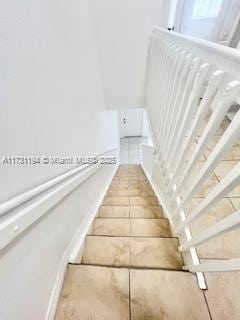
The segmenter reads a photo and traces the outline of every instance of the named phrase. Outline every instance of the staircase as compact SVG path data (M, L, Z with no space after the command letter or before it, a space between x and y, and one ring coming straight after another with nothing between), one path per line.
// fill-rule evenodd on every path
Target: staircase
M199 289L194 274L182 271L183 260L178 250L178 239L172 236L168 220L164 218L162 209L140 165L122 165L118 169L107 193L85 241L84 251L79 259L79 264L69 264L56 315L56 320L80 320L88 319L95 320L102 319L117 320L132 319L136 320L195 319L210 319L208 309L203 292Z

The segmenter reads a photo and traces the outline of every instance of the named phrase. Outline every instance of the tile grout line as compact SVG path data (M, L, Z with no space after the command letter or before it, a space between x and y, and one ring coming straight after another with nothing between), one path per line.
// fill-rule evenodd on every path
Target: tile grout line
M213 320L211 313L210 307L208 303L206 295L204 290L202 290L202 293L207 307L210 319L211 320Z

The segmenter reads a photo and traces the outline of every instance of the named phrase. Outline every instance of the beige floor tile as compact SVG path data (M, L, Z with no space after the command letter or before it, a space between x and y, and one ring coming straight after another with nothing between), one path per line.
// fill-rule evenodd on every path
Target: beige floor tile
M197 251L200 258L204 258L225 259L239 258L240 254L239 242L240 236L240 231L239 229L237 230L231 231L215 238L197 247Z
M240 210L240 197L238 198L230 198L231 201L235 210Z
M131 319L134 320L210 320L208 310L204 299L203 292L198 287L197 281L194 275L184 272L153 270L130 270L131 302Z
M158 206L130 206L130 217L133 218L141 218L145 219L152 218L163 218L163 214L162 207Z
M177 239L173 238L131 238L130 241L131 245L130 246L131 250L130 261L131 266L137 267L154 268L179 269L181 270L182 266L182 258L178 250L178 246L179 244Z
M125 170L121 172L117 172L114 177L114 178L129 177L129 170Z
M125 269L119 269L89 266L75 266L73 265L68 267L55 319L58 320L87 320L91 319L98 320L129 320L129 271Z
M195 195L197 197L206 197L212 189L213 191L214 187L216 187L219 182L215 174L213 174L208 178L200 189Z
M127 184L125 185L124 183L123 185L121 184L115 183L111 183L110 187L108 188L111 190L117 190L115 191L122 190L129 190L129 185Z
M217 176L220 180L222 180L232 168L236 165L237 165L238 161L221 161L215 170L215 172Z
M212 223L207 225L209 226L213 224L232 213L234 211L231 202L226 198L224 198L221 200L213 206L204 214L192 223L193 226L194 224L199 225L199 229L198 227L199 232L203 230L206 226L206 225L201 226L200 222L203 217L207 214L212 217ZM186 214L189 215L198 207L205 198L192 198L190 203L189 204L185 209Z
M128 176L129 176L129 169L118 169L115 175L115 177Z
M117 196L113 196L109 197L108 196L104 198L103 205L121 205L119 206L129 205L129 197L120 196L122 197Z
M130 228L131 236L153 237L171 237L171 233L168 220L166 219L130 219Z
M131 184L131 183L130 181L129 188L131 190L147 191L152 190L152 189L149 183L137 183Z
M137 197L130 197L130 205L137 206L154 206L158 205L158 201L156 197L144 197L138 196L140 197L135 196Z
M129 181L125 180L119 180L113 179L110 186L112 186L117 187L115 186L129 187Z
M128 218L129 216L129 206L101 206L99 210L99 217L108 218Z
M205 293L206 297L213 320L240 320L240 305L239 301L240 293L240 272L214 272L212 273L205 273L208 289Z
M116 237L94 236L87 236L85 242L85 248L82 259L83 264L103 265L110 266L129 266L130 259L129 254L129 237Z
M149 188L148 190L146 187L145 191L143 188L142 190L136 189L129 190L129 195L132 196L154 196L154 194L153 190Z
M142 169L134 169L136 170L132 169L129 169L129 174L132 175L136 175L134 174L139 175L145 176L145 175Z
M96 235L100 235L119 236L129 236L130 234L130 220L128 219L121 219L101 218L96 218L94 221L92 230L91 234Z
M227 153L223 156L222 160L240 160L240 145L239 140L237 143L233 145ZM222 135L215 135L212 140L209 144L204 153L207 158L208 158L210 154L216 145L219 141L221 139Z
M129 196L129 189L119 190L118 190L115 188L110 188L107 192L107 197L116 196Z
M140 180L135 180L131 179L133 180L129 180L129 186L134 186L134 187L138 186L139 187L143 187L141 186L145 187L150 185L148 181L149 180L145 180L139 181Z
M195 197L206 197L209 193L219 182L215 174L213 173L212 175L208 177L204 183L198 191L194 196ZM187 180L186 187L184 188L184 192L188 192L192 187L193 178L194 180L204 165L205 165L206 161L199 161L195 168L192 176Z
M200 258L220 258L224 259L231 258L236 258L240 256L240 248L238 242L239 237L240 239L240 229L236 229L214 238L201 245L196 248ZM235 211L235 210L228 198L225 198L220 201L209 210L203 215L193 222L190 226L193 235L197 235L208 228L212 226L219 221L228 216ZM192 212L192 209L197 207L197 205L201 203L203 199L197 198L192 199L192 208L189 207L186 213Z
M129 177L125 175L122 175L118 176L114 176L113 181L116 182L125 182L129 180Z
M148 181L146 177L144 175L143 177L137 176L130 176L129 183L132 184L144 183L148 183Z
M221 161L220 163L215 170L215 172L219 180L222 180L238 162L239 161ZM240 197L240 185L233 190L229 193L229 197Z

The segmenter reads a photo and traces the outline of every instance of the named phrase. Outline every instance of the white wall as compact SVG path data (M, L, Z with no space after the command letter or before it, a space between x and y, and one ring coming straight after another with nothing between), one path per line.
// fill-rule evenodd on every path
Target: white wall
M150 35L152 30L155 25L160 25L167 26L168 14L168 8L167 1L157 0L91 0L93 10L100 62L103 79L106 105L110 108L120 108L143 107L144 81L147 49Z
M40 156L49 155L67 156L72 155L94 155L102 153L113 146L109 129L112 124L105 108L92 18L87 0L28 0L20 1L14 0L6 1L0 0L0 13L1 27L0 40L1 44L0 57L0 73L1 101L0 116L1 158L6 155ZM4 166L0 165L1 186L0 195L0 202L10 198L14 195L30 188L70 168L61 165L57 166L38 166L36 170L35 166Z
M14 0L6 1L0 0L0 17L1 25L0 40L1 44L0 57L0 72L1 102L0 115L1 157L10 155L37 156L55 155L60 156L78 156L98 155L118 145L117 119L105 107L92 19L88 5L88 0L26 0L20 1ZM84 222L86 215L93 212L93 207L101 197L114 170L114 166L104 166L75 191L22 233L22 225L18 226L19 236L0 252L0 318L6 320L25 319L23 320L43 320L45 316L62 259L76 231ZM0 202L4 201L70 169L70 166L51 166L45 165L37 166L4 166L0 164L1 187L0 192ZM17 208L0 218L1 236L3 228L20 213ZM31 220L36 212L31 212L31 216L25 216Z
M58 205L47 213L44 217L23 233L5 249L0 251L0 307L2 320L44 320L46 315L50 299L55 283L57 275L63 256L67 249L76 231L77 227L84 223L85 215L94 213L92 207L96 204L96 200L100 197L107 180L111 175L112 169L107 166L105 166L89 179Z

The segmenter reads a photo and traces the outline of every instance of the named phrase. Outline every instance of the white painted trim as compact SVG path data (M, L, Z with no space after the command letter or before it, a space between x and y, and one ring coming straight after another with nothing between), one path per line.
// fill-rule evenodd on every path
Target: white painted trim
M240 52L234 48L224 46L208 41L193 37L183 34L175 32L171 32L158 27L154 27L153 36L159 38L164 37L182 49L192 53L193 55L198 56L204 61L213 65L217 69L222 70L232 75L236 80L240 80Z
M162 205L177 235L184 251L184 261L187 266L196 272L203 271L194 246L238 225L238 219L224 220L205 230L193 239L189 225L232 190L239 182L239 163L208 193L203 201L186 216L185 209L192 197L200 190L219 162L237 140L240 132L240 111L238 111L207 158L202 164L201 169L197 167L201 158L209 144L213 139L231 106L240 103L240 52L234 49L162 29L155 27L150 40L147 80L148 84L146 95L147 108L156 143L156 151L155 162L149 148L143 147L142 162L149 174L152 185L156 184L155 190L161 200ZM203 70L201 65L205 67L205 74ZM181 222L174 220L178 218Z
M100 206L112 180L115 174L119 164L117 164L113 172L107 182L100 195L89 211L84 220L78 229L73 238L71 242L65 252L62 259L57 273L56 278L55 284L50 298L45 318L45 320L53 320L55 316L56 311L62 288L66 270L68 263L77 263L77 258L82 247L83 247L85 238L90 228L92 223L98 212Z
M64 278L68 263L68 249L67 249L63 256L59 266L58 273L57 271L56 277L55 284L50 297L49 303L46 313L44 320L53 320L55 316L56 311L60 295L63 284Z
M184 270L187 270L191 272L196 272L200 271L207 272L222 272L239 271L240 269L240 259L238 258L234 259L226 260L217 260L197 265L184 266Z

